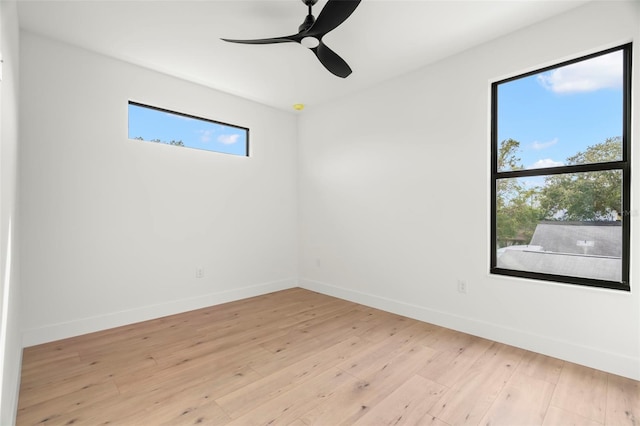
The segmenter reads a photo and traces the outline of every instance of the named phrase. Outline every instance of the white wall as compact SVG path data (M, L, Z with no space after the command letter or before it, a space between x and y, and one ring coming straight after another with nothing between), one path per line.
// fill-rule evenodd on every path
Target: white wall
M21 160L20 164L21 232L24 338L25 346L295 286L297 274L296 116L25 32L21 32ZM250 128L250 158L130 140L127 136L127 101L131 100ZM195 278L196 267L204 267L204 279Z
M304 287L633 378L640 380L640 269L638 215L632 219L632 293L493 276L489 276L489 91L491 82L557 62L631 41L635 37L633 97L634 108L633 147L639 147L640 130L638 119L640 72L640 2L596 2L455 56L358 95L306 111L300 122L300 278ZM634 173L632 204L636 213L640 208L640 173ZM640 170L640 149L633 149L633 169ZM457 279L468 282L468 294L457 293Z
M17 156L18 136L19 36L16 5L14 1L4 1L0 2L0 51L2 55L2 81L0 81L0 424L9 425L14 423L18 397L19 376L22 350L19 317L20 288L17 271L18 260L16 231L17 227Z

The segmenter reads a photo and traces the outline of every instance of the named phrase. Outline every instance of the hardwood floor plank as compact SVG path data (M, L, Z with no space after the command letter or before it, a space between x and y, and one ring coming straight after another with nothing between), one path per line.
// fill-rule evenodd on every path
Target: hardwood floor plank
M430 379L449 387L453 387L455 383L463 379L470 368L478 359L482 355L488 350L492 343L491 341L466 334L456 332L442 328L440 328L426 335L421 343L438 350L438 354L434 358L429 360L419 374L426 378Z
M287 425L288 426L307 426L301 419L297 419Z
M493 342L476 336L440 327L431 333L428 333L420 343L440 351L447 351L463 353L468 356L475 357L482 355Z
M112 381L105 381L105 382L88 385L81 389L59 394L52 398L48 398L40 402L33 404L26 403L18 410L17 417L17 422L21 424L34 424L52 422L64 416L82 409L93 404L97 401L113 398L119 395L117 387Z
M551 405L548 410L542 425L545 426L602 426L603 424L570 411L565 410Z
M614 375L609 374L607 391L605 424L613 426L618 425L631 425L636 426L640 425L640 382Z
M526 352L522 359L518 368L518 371L533 378L543 380L556 385L557 383L565 362L561 360L540 354L530 352Z
M292 333L285 336L277 336L284 338L275 342L271 341L261 345L275 351L273 357L264 357L251 363L252 368L264 375L269 375L289 365L312 355L320 349L331 346L337 342L357 337L361 334L358 327L353 325L358 323L358 312L351 312L345 316L341 315L332 320L324 320L334 324L329 328L318 328L319 324L314 325L314 330L309 332L305 329L293 328ZM298 331L304 333L304 338L296 339Z
M495 400L513 374L524 353L523 350L497 343L493 343L489 349L479 357L469 369L467 374L457 382L443 396L431 413L438 418L448 423L457 425L478 424Z
M237 313L233 316L199 325L197 329L198 333L207 335L211 337L219 338L233 336L240 330L244 333L255 331L259 329L272 330L294 326L302 322L294 316L287 315L286 308L296 309L295 305L291 304L270 309L264 309L260 311L244 313Z
M387 314L368 320L373 326L367 329L366 333L363 337L372 342L380 341L393 336L402 330L412 325L414 322L405 317L393 314Z
M312 338L317 338L336 331L348 330L351 325L360 322L366 315L359 310L352 307L345 307L338 310L322 315L317 316L312 319L302 322L295 326L294 330L298 330Z
M299 309L293 310L289 309L286 316L292 316L302 324L308 323L318 318L326 318L334 314L347 310L357 309L357 306L349 302L334 298L328 298L322 302L309 303L299 307Z
M116 379L115 381L121 394L125 395L138 394L159 388L172 389L177 392L187 389L197 389L201 386L207 387L211 397L215 399L258 380L263 377L249 366L235 359L228 359L226 363L210 362L204 359L196 364L190 364L184 368L174 367L151 371L146 371L139 375L126 379Z
M554 385L544 380L536 379L521 373L516 372L502 390L489 410L480 423L495 426L502 425L506 426L519 425L523 426L530 425L540 425L544 420L554 389Z
M141 324L144 328L145 332L135 332L135 329L126 330L126 335L119 336L115 335L111 335L107 332L108 338L101 342L98 333L89 337L91 344L87 345L80 341L74 342L72 347L77 350L83 359L99 358L105 355L114 356L117 350L126 356L128 352L120 348L128 348L137 352L143 353L147 353L157 348L163 347L167 341L176 343L191 338L196 335L190 323L190 320L175 318L179 323L172 324L166 321L160 321Z
M400 386L412 377L426 359L434 354L432 349L419 345L399 347L394 343L394 348L378 346L369 347L366 353L338 366L360 380L353 386L342 390L316 408L303 416L303 420L308 424L325 425L351 425L368 412Z
M227 424L230 420L229 418L219 406L213 402L212 402L193 408L187 409L181 412L178 417L164 416L156 416L158 420L157 424L163 426L196 425L220 425ZM149 424L145 418L143 422Z
M20 396L18 405L19 409L27 409L32 406L63 397L67 395L74 395L78 392L89 389L106 385L114 385L112 380L107 373L100 371L96 373L86 370L84 374L74 371L74 375L67 378L57 380L36 386L21 386L20 392Z
M26 390L42 387L52 383L61 382L71 377L87 373L90 369L89 363L83 362L78 357L61 359L57 362L47 363L43 363L36 369L31 369L22 376L20 385L22 389Z
M306 412L316 407L342 387L351 385L356 381L353 377L334 367L333 367L313 378L290 389L230 422L229 425L238 426L280 424L286 425L293 422Z
M407 327L397 332L389 333L388 338L377 342L370 342L366 349L359 354L341 363L338 367L357 377L363 378L383 367L398 355L406 352L411 349L419 348L428 354L416 368L420 370L437 352L418 343L422 338L419 325L418 327Z
M591 419L601 424L604 424L606 411L607 393L607 373L590 368L569 363L566 363L561 373L552 398L551 404L566 411L570 411L581 416Z
M68 368L73 368L82 363L78 352L59 351L55 349L43 351L36 349L32 350L24 351L23 359L22 382L26 382L30 380L37 382L45 381L57 375Z
M266 350L270 355L259 358L250 363L251 367L264 376L268 376L277 372L291 365L299 362L311 356L323 347L322 343L314 339L307 339L298 344L294 343L283 345L273 353Z
M198 392L197 398L193 393L183 389L181 392L174 392L166 397L161 399L153 398L140 399L140 407L145 407L119 420L117 424L132 425L156 425L165 424L169 425L204 424L223 424L228 422L229 418L223 410L210 398L206 398L206 393Z
M278 353L292 346L301 346L306 345L308 340L314 340L317 344L323 341L327 341L337 340L344 336L361 335L357 332L365 323L361 320L366 316L362 312L354 307L353 304L349 305L340 304L337 308L320 310L317 314L306 312L299 323L288 329L286 334L274 334L272 338L261 343L262 347L274 353Z
M152 355L157 361L158 365L163 366L178 365L183 363L196 361L204 357L211 358L211 354L219 354L212 356L221 358L225 356L227 357L234 353L241 354L240 348L246 350L255 348L271 336L281 336L287 331L283 330L273 331L252 330L254 329L223 337L207 337L199 339L182 347L174 347L171 352L164 351L158 352L153 352Z
M383 338L372 338L368 329L362 337L366 338L368 341L375 342L381 341L394 342L399 345L417 345L428 346L423 344L424 339L441 327L438 327L412 320L408 322L403 321L397 322L393 322L389 324L378 324L377 321L368 321L368 323L376 323L375 327L377 332L382 332Z
M344 386L338 388L321 403L306 413L302 414L300 418L304 424L318 426L333 425L337 426L344 425L349 425L352 423L351 419L364 415L363 411L369 410L371 407L364 405L365 394L368 390L363 381L352 376L353 379Z
M433 418L428 412L440 399L447 388L440 384L434 382L418 375L414 375L397 388L393 392L356 421L354 425L366 426L371 425L414 425L421 424L427 418Z
M333 367L344 359L350 357L355 353L361 350L363 344L361 339L354 337L329 347L301 360L296 363L282 369L278 372L262 378L236 391L215 400L231 418L236 418L274 398L280 394L320 374L327 369Z

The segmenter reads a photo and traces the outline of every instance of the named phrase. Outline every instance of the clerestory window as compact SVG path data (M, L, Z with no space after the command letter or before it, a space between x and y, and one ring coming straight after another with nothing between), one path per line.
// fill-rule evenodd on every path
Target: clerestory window
M129 101L128 108L129 127L128 134L129 139L141 140L156 143L172 145L178 147L192 148L242 156L249 156L248 146L249 140L249 129L212 120Z

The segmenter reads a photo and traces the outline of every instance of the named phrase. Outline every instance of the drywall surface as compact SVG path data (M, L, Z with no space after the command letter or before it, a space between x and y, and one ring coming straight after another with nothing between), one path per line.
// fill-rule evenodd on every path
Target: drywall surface
M490 86L492 82L640 38L639 2L595 2L450 58L383 85L330 104L308 109L300 121L300 272L301 286L640 380L640 256L632 255L631 293L489 275L490 147ZM640 173L633 173L632 203L635 213L640 209ZM632 218L632 254L640 249L637 215ZM638 65L634 70L633 104L638 108L640 74ZM632 169L640 170L639 150L634 148ZM640 135L637 111L633 112L633 135ZM456 291L459 279L467 283L467 294ZM634 64L640 63L638 42L634 47Z
M17 225L17 159L18 153L19 53L19 35L16 6L15 1L1 1L0 6L0 51L2 55L2 79L0 83L0 425L14 425L18 398L19 380L22 350L19 313L20 285L17 271L18 260L16 231Z
M26 346L295 286L297 274L297 201L296 182L297 131L296 116L29 33L21 32L21 144L20 179L22 226L21 232L24 338ZM250 158L128 139L128 100L250 128ZM198 268L203 269L203 278L195 277Z

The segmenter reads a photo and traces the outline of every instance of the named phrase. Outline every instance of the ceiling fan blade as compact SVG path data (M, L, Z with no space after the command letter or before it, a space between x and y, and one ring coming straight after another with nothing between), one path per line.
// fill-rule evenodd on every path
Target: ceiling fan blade
M337 54L322 42L316 47L311 49L326 69L338 77L345 78L350 75L352 71L348 64Z
M321 11L312 27L307 31L306 35L318 37L319 38L336 28L341 24L351 15L361 2L361 0L329 0Z
M261 39L240 40L234 39L230 39L222 38L221 40L228 42L246 44L270 44L290 42L299 42L300 36L297 34L295 35L280 37Z

